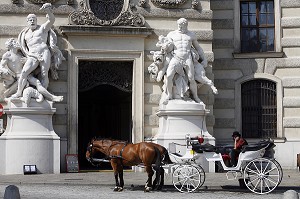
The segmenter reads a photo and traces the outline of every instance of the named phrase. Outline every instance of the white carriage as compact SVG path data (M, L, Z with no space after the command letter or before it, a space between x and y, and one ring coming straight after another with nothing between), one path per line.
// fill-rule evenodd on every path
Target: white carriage
M187 142L186 147L186 153L182 156L176 153L176 143L170 143L169 150L169 155L173 157L177 162L171 166L166 165L172 172L172 182L176 189L181 192L194 192L202 186L205 180L205 172L201 165L195 162L200 156L204 156L207 161L219 162L223 168L227 173L226 175L228 180L232 175L236 179L238 175L242 176L245 186L251 191L258 194L266 194L272 192L281 182L283 174L280 164L273 158L268 158L264 157L265 152L275 146L273 142L269 141L264 141L254 144L245 146L239 155L237 165L234 167L227 167L224 161L229 156L221 152L223 148L219 147L219 148L209 144L203 144L199 143L197 137L196 139L190 138L187 134L186 139Z

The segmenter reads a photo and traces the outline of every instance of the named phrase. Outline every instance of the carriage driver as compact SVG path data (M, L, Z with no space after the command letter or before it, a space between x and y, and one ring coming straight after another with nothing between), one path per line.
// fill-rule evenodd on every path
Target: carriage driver
M242 149L243 146L248 145L247 141L243 138L242 139L241 135L238 131L234 131L232 135L232 137L234 141L234 147L231 151L229 155L230 155L231 166L234 167L237 165L237 158Z

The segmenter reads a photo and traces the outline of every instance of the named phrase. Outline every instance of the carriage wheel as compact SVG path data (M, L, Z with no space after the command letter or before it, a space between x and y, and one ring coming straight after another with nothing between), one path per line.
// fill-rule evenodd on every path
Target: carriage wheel
M244 170L244 180L245 184L249 190L255 193L260 194L265 194L269 193L275 189L279 184L281 182L282 176L282 170L278 162L275 163L275 161L264 158L258 158L253 160L247 164Z
M272 161L275 163L279 170L280 177L279 182L278 186L280 183L281 183L283 175L283 173L281 165L274 159Z
M201 166L185 165L181 165L183 166L178 166L173 173L172 180L173 184L178 191L183 192L193 192L199 188L201 187L204 182L205 178L205 174L203 169Z

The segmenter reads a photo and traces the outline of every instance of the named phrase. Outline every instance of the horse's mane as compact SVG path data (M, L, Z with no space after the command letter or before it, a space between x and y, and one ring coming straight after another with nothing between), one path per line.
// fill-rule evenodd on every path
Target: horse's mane
M109 140L113 142L128 143L130 143L128 141L124 140L119 140L111 138L105 138L97 136L98 137L93 137L91 140L91 142L94 141Z

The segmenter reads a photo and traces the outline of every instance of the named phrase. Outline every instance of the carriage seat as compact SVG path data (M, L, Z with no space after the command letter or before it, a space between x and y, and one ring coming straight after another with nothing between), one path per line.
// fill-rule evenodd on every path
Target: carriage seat
M267 150L269 150L275 147L275 145L272 141L268 140L264 140L257 143L248 145L247 145L243 147L242 152L251 151L256 151L260 150L264 148Z

